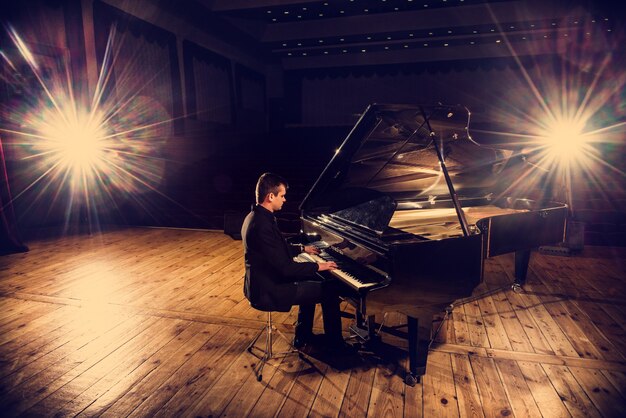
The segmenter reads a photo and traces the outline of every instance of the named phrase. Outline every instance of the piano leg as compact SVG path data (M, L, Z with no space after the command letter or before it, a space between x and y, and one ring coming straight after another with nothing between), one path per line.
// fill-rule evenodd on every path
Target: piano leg
M521 286L525 285L531 252L530 250L519 250L515 252L515 281L512 287L514 291L518 292L521 291Z
M407 315L409 348L409 369L405 377L405 383L411 386L413 386L420 381L420 377L425 374L428 351L430 343L430 337L432 321L432 317L421 317L417 318Z

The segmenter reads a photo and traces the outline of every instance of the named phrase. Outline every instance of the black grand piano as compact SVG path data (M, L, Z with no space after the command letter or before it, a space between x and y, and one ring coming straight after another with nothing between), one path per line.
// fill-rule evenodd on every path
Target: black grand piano
M506 191L513 179L519 179L529 167L510 158L502 158L502 151L478 145L469 134L469 110L459 106L420 106L375 104L367 108L300 205L303 237L321 248L320 258L338 261L340 268L330 273L347 284L353 294L346 299L355 304L357 320L353 330L365 339L372 335L374 314L396 311L407 316L410 365L404 381L413 386L425 372L433 315L444 310L456 300L470 296L483 277L483 259L515 251L515 286L524 284L532 248L563 241L567 208L564 204L508 196Z

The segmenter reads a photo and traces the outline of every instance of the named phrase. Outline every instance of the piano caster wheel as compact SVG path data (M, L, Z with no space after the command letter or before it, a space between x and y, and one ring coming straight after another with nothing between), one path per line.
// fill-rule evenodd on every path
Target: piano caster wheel
M257 377L257 381L259 382L262 381L262 375L258 375Z
M416 384L420 382L420 376L417 376L410 373L407 373L405 377L405 384L412 387L416 385Z
M453 312L454 306L455 305L452 304L448 305L445 309L446 314L451 314Z
M519 283L514 283L512 286L512 288L513 292L517 293L521 293L523 290L522 285Z

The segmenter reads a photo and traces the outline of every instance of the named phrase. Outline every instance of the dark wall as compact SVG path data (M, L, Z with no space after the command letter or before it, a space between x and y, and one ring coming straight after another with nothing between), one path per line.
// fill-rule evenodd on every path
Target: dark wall
M583 42L557 48L563 54L394 65L368 65L284 72L282 98L268 93L266 68L278 66L251 41L221 21L203 19L200 2L187 9L177 7L175 2L163 2L155 15L122 7L120 1L75 2L29 2L29 6L14 4L5 16L48 67L43 77L48 83L63 82L66 67L74 78L73 92L88 93L86 103L92 103L98 80L85 77L91 65L106 78L100 102L108 103L114 132L125 148L115 150L115 169L105 170L98 187L88 189L91 201L73 191L62 174L42 176L50 167L37 158L25 158L36 153L34 137L4 133L2 137L20 225L26 229L73 224L111 223L222 228L225 212L244 213L253 202L254 183L261 173L272 170L288 178L291 184L283 219L294 226L299 203L369 103L434 103L463 104L471 110L473 135L478 142L508 146L516 141L516 135L542 123L538 116L545 112L544 104L557 105L562 102L564 86L576 103L586 102L594 112L588 126L600 130L604 125L623 123L624 58L617 47L614 53ZM593 164L573 176L571 200L575 219L585 223L588 243L625 245L624 130L617 134L605 131ZM15 72L3 62L2 115L4 126L16 131L26 130L40 106L54 107L23 60ZM3 51L17 51L5 31L1 38ZM489 135L493 130L507 134Z

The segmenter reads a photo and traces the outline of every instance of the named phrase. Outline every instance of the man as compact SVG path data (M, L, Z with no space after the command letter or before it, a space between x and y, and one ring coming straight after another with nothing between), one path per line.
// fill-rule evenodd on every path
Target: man
M331 348L345 348L341 331L340 302L337 289L337 283L323 281L314 273L338 268L334 262L296 262L292 258L303 250L310 254L319 253L318 249L312 246L290 245L284 238L277 225L274 213L280 210L286 201L287 183L282 177L271 173L264 173L258 180L256 187L256 205L244 220L241 233L245 252L245 271L244 294L254 305L272 307L267 310L287 311L294 305L300 305L295 333L294 346L301 348L313 341L312 328L316 303L321 303L322 307L326 342Z

